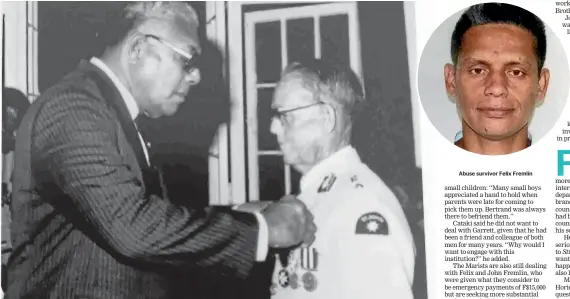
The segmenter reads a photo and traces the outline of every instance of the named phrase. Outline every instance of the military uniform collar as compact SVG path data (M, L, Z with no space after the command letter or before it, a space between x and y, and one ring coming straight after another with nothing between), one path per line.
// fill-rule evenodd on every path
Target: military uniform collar
M360 157L355 149L351 146L347 146L333 154L316 165L312 168L301 178L300 185L301 193L308 191L311 186L320 183L322 177L337 171L337 170L342 169L344 165L351 165L361 163Z

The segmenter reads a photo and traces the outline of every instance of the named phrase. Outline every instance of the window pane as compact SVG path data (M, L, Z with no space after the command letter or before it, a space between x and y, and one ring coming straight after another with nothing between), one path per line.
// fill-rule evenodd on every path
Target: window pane
M295 170L291 167L291 193L294 194L299 194L300 192L300 184L301 174Z
M257 78L259 83L273 83L278 81L282 69L281 56L281 40L280 21L273 21L275 22L259 23L255 25L256 52L255 53L256 58Z
M2 36L2 49L5 49L5 16L3 13L3 17ZM4 88L5 84L5 67L3 67L2 72L2 88ZM5 66L5 51L2 51L2 65Z
M288 62L298 61L299 62L303 62L307 59L314 58L314 18L303 18L301 19L293 19L287 21L287 40Z
M271 105L274 89L275 88L259 88L258 91L257 107L258 119L258 126L257 130L258 134L258 150L279 150L277 139L270 131L272 110L271 109Z
M284 164L282 156L259 156L258 160L259 162L259 199L265 201L274 201L280 199L285 193L285 187Z
M348 15L345 14L341 15L325 16L320 19L321 43L321 57L324 59L341 61L347 65L350 65L349 45L349 38Z
M285 193L285 177L283 157L281 155L277 156L277 155L272 156L266 155L268 156L258 156L259 170L259 188L260 200L269 201L274 201L280 199ZM290 194L300 194L300 184L301 174L291 167L291 190Z

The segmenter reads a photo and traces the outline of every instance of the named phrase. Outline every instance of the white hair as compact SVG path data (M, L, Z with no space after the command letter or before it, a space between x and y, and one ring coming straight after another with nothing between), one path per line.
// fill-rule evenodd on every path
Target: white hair
M338 128L341 139L348 140L352 129L352 124L353 118L359 111L365 99L364 94L364 90L360 79L351 68L338 62L316 59L302 63L294 62L288 65L282 73L281 80L286 80L293 78L300 80L303 86L313 93L317 100L332 105L341 121L341 127Z
M198 17L196 12L189 4L184 2L156 1L151 1L147 2L135 2L126 6L125 10L126 18L134 21L133 28L137 28L148 19L161 19L174 21L175 20L180 20L191 26L197 28L199 25Z

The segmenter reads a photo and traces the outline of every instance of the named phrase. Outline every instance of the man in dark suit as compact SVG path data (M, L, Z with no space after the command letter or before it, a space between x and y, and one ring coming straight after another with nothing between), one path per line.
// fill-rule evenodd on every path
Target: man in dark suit
M287 198L270 205L261 212L245 212L223 207L192 210L170 203L164 195L160 174L149 164L146 146L133 121L141 112L153 118L174 114L191 86L199 82L201 73L193 66L200 49L197 34L197 19L194 10L184 2L170 3L145 2L128 5L125 19L130 21L129 31L119 41L109 46L101 57L82 62L76 71L69 74L35 101L26 114L17 134L12 206L12 236L14 249L8 265L8 283L7 298L101 298L172 298L168 287L169 275L179 269L190 269L209 275L239 279L247 277L255 262L265 260L269 247L278 248L313 242L315 229L311 214L298 199Z

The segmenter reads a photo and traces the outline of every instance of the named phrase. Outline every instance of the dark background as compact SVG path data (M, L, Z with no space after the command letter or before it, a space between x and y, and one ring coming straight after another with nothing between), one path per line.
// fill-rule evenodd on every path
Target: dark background
M360 2L359 6L363 75L367 98L367 106L354 125L354 145L366 163L392 188L402 201L415 234L418 251L416 278L417 299L425 298L425 261L423 229L416 225L423 218L422 211L412 208L422 201L421 170L415 166L415 149L408 67L404 13L402 2ZM189 94L189 99L173 117L147 121L143 126L146 139L152 142L151 154L153 162L162 168L171 201L190 206L204 206L208 204L208 150L219 124L228 120L229 112L227 85L223 82L221 56L212 44L203 41L202 75L203 79L199 86ZM101 54L113 20L117 18L125 4L124 2L47 2L39 1L38 6L39 88L41 92L58 81L62 76L75 68L80 60ZM180 274L187 281L201 281L197 285L206 294L212 291L225 289L226 294L234 294L229 287L219 288L214 281L204 277L198 278ZM201 18L201 24L205 23L205 2L191 2ZM263 9L262 5L244 9L247 10ZM198 292L193 286L192 295L198 297ZM200 32L205 36L203 24Z

